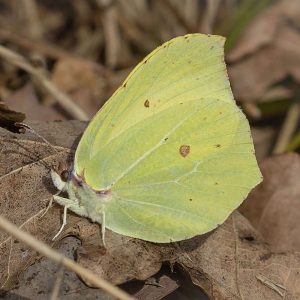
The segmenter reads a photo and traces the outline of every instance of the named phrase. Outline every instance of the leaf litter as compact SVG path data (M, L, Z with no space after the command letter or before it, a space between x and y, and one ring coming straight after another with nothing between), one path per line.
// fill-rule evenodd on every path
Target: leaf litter
M263 183L261 184L251 192L247 200L243 203L241 211L250 221L253 225L262 235L273 251L300 251L300 228L299 224L300 216L300 185L299 181L300 167L300 158L298 153L290 153L268 158L263 161L260 166L264 179Z
M74 142L84 128L83 124L65 126L64 122L60 122L48 130L42 126L42 131L61 153L55 154L43 143L24 136L20 137L1 130L0 193L0 212L23 229L30 232L41 240L57 248L69 236L77 236L81 242L76 251L77 262L116 285L135 280L146 280L157 273L163 265L188 275L194 284L204 290L207 295L214 299L282 299L281 294L269 284L273 283L278 287L283 287L281 291L286 299L295 299L300 296L300 252L277 253L272 251L259 234L242 215L236 212L222 225L209 234L174 244L155 244L127 237L108 231L106 239L107 249L102 246L98 225L90 222L71 213L68 214L68 224L59 241L54 243L51 239L60 228L62 209L55 205L43 216L49 200L55 191L49 176L49 168L61 160L67 160L75 146ZM6 291L14 287L21 274L39 259L39 255L32 250L1 233L0 279L2 290ZM66 146L65 131L71 133ZM35 128L39 131L39 123L35 123Z
M108 249L102 247L98 225L68 212L68 225L58 241L51 241L62 223L62 208L55 205L44 215L49 199L56 192L49 177L49 169L59 161L69 159L86 124L78 122L30 122L31 126L54 145L60 154L56 155L50 148L30 133L23 137L0 130L0 212L18 225L115 284L120 284L139 299L160 299L175 290L176 296L180 297L180 290L185 289L183 296L199 300L199 291L191 295L192 286L200 287L212 299L300 299L299 258L298 192L299 156L295 153L264 159L269 155L279 125L262 119L266 126L256 123L253 132L256 151L265 179L249 196L240 211L253 223L236 212L222 225L210 234L177 244L157 245L124 237L108 232ZM31 35L32 23L26 19L16 20L11 24L10 4L1 21L0 39L4 44L27 57L36 51L47 59L50 78L63 91L71 95L75 102L89 114L94 114L126 76L133 65L143 56L161 42L179 34L192 31L198 32L202 17L207 15L206 6L196 1L167 1L163 4L159 2L134 1L130 7L123 1L96 1L102 11L98 11L88 2L72 2L75 12L70 14L67 6L52 10L49 6L42 23L37 20L35 25L40 25L40 37ZM298 0L275 1L255 19L242 34L235 48L226 54L234 93L249 115L254 116L245 107L253 102L297 99L299 78L299 20L300 8ZM59 268L49 262L30 249L1 233L0 283L3 291L9 291L8 297L50 297L55 278L59 276ZM68 115L32 78L4 61L2 65L0 95L13 110L25 112L28 119L66 119ZM80 299L84 297L107 299L108 296L89 288L72 273L65 271L59 298ZM214 31L213 25L232 14L232 7L239 8L228 1L226 8L217 2L210 30ZM99 14L104 17L100 26L97 22ZM38 9L43 9L43 2L35 4ZM265 111L260 106L259 119ZM63 24L74 24L70 28Z
M291 77L297 85L300 81L300 43L299 26L300 2L297 0L286 1L282 0L274 4L268 9L256 17L243 33L233 50L227 56L227 60L230 64L228 71L231 81L234 94L238 100L252 102L267 98L272 94L272 99L288 98L293 96L297 91L294 86L293 90L281 83L289 77Z

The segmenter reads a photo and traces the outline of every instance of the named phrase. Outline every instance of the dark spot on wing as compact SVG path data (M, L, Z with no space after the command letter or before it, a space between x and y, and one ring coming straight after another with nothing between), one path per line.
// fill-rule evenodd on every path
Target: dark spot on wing
M127 83L124 83L123 85L124 89L127 85Z
M181 145L179 149L179 152L182 157L186 157L190 152L190 146L188 145Z
M144 106L147 108L151 107L150 106L150 103L148 99L144 102Z
M189 60L188 63L191 64L191 60Z
M185 36L184 39L188 39L188 36Z
M148 62L148 59L147 59L142 63L145 64Z
M204 121L207 120L207 117L204 117L203 119Z
M215 146L216 148L220 148L221 146L221 144L216 144Z
M220 111L219 114L222 115L224 113Z
M194 199L190 198L189 201L192 201Z
M215 185L218 185L218 182L215 182Z
M168 137L167 137L163 140L166 141L168 140Z
M112 189L107 189L109 190L100 190L96 191L96 194L101 197L108 199L107 196L110 196L112 191L110 190Z

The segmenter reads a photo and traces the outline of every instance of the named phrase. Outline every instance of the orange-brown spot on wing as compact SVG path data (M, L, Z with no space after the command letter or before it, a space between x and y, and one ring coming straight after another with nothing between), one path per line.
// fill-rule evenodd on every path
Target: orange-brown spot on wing
M148 99L144 102L144 106L147 108L151 107L150 106L150 103Z
M179 149L179 152L182 157L186 157L190 152L190 146L188 145L181 145Z

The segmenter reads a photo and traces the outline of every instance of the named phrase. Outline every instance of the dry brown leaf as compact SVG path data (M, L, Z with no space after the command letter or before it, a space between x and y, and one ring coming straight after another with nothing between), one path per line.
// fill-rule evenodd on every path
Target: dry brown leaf
M279 285L283 287L280 291L284 295L285 299L298 299L300 296L300 252L284 254L285 253L276 254L272 253L260 236L243 216L236 211L228 220L211 235L208 238L200 247L195 245L194 250L188 252L190 259L185 256L179 256L178 262L181 263L191 276L194 283L202 287L209 296L213 299L282 299L282 296L272 288L258 280L262 275L275 285Z
M42 103L39 100L36 94L34 87L30 82L24 86L11 94L7 99L6 97L6 103L13 109L23 111L26 115L26 121L31 120L51 121L59 119L63 120L67 118L52 106L46 105Z
M270 152L276 136L276 131L273 127L269 126L262 126L258 127L252 127L251 130L252 135L254 144L256 157L258 161L260 161L269 155Z
M59 89L69 94L83 110L91 116L95 114L105 101L107 96L107 81L108 71L104 71L104 68L94 63L88 63L80 60L70 59L60 59L55 65L52 75L52 81ZM48 97L46 101L53 102L53 98Z
M14 111L10 108L0 100L0 127L4 128L12 132L16 133L20 133L24 132L22 126L19 126L15 123L22 122L26 117L27 116L23 113Z
M260 167L264 177L264 181L256 188L251 192L248 198L244 203L242 207L242 211L252 223L257 230L261 233L274 251L290 251L295 250L300 251L300 228L299 224L300 216L300 184L299 180L300 168L300 158L298 154L293 153L270 157L261 163Z
M0 213L19 226L23 229L30 232L39 239L53 245L51 240L60 227L61 219L61 210L57 207L52 207L44 217L41 217L47 206L51 196L55 191L49 177L49 170L54 161L61 157L66 157L72 144L68 145L68 148L57 147L63 153L53 155L53 150L43 143L21 137L10 138L12 134L1 130L0 147ZM26 246L9 237L6 233L0 232L0 284L1 290L6 290L13 286L19 273L33 263L37 256L35 252ZM75 216L70 216L69 220L70 225L79 218ZM51 134L59 136L59 132L54 132L53 125ZM73 130L70 125L69 131ZM34 128L38 130L38 126Z
M115 300L115 298L109 295L102 290L89 288L78 278L76 274L66 269L61 270L61 267L52 261L44 257L25 270L23 274L19 276L17 287L11 290L5 295L4 299L8 300L9 299L51 299L54 287L57 279L60 275L63 276L61 279L58 297L57 299L72 300L90 299L105 300ZM66 237L60 244L57 250L73 260L75 255L75 250L80 242L79 240L74 237Z
M143 288L138 291L134 296L138 299L143 300L158 300L163 299L168 295L179 287L178 283L173 279L168 276L164 275L160 276L157 281L156 278L152 277L147 280Z
M296 299L300 297L300 253L278 254L272 254L259 235L249 224L246 219L236 212L222 225L212 233L179 243L167 244L155 244L123 236L107 231L106 241L107 249L103 249L98 225L90 223L87 219L68 213L68 227L61 237L72 235L78 236L81 241L81 246L76 253L80 263L107 279L116 284L135 279L145 280L159 271L163 262L168 262L172 265L180 266L186 273L190 275L194 283L199 286L213 299L281 299L280 293L284 295L286 299ZM13 134L6 134L1 130L0 183L0 213L6 216L15 223L34 234L38 238L51 244L51 239L60 227L61 221L61 209L55 205L42 219L38 218L44 210L51 195L54 191L48 172L48 167L56 163L60 157L68 155L70 146L75 139L75 133L82 124L75 126L76 122L57 122L47 124L50 131L46 136L53 138L55 142L65 135L65 129L70 135L68 141L61 139L63 148L56 148L63 152L59 155L53 155L46 144L28 139L12 138ZM1 233L0 279L2 290L8 290L13 286L18 275L37 259L36 253L23 245L12 240L5 234ZM36 122L35 129L39 128Z
M260 99L272 89L272 86L283 80L289 76L293 77L295 81L300 82L300 35L298 29L300 25L299 19L300 11L300 2L297 0L286 1L282 0L254 19L242 36L236 46L227 57L228 60L231 64L229 70L229 75L231 79L233 90L236 98L242 101L254 101Z

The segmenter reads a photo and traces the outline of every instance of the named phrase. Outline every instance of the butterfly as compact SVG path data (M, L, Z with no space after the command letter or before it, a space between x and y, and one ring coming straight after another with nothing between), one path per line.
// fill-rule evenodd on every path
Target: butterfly
M221 36L197 34L190 34L172 39L153 51L137 65L127 78L89 123L80 141L75 154L74 163L71 171L59 173L52 171L52 179L58 190L67 191L68 198L55 195L53 200L64 207L64 225L66 221L67 209L102 225L103 241L106 228L123 235L157 243L173 242L186 239L209 232L224 222L246 197L250 190L258 184L262 178L256 159L248 121L233 99L224 61L223 47L225 39Z

